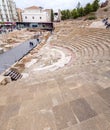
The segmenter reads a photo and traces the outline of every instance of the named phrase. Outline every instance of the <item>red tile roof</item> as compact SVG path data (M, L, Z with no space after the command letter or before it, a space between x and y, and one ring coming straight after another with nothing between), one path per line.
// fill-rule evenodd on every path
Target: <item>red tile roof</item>
M40 9L42 7L35 6L31 6L26 8L24 9Z

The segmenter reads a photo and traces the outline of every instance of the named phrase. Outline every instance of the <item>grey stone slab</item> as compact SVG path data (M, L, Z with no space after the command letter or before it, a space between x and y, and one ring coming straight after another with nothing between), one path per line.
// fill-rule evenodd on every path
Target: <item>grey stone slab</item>
M91 82L91 83L86 85L89 90L93 93L96 93L104 89L99 85L97 83Z
M65 130L110 130L110 124L106 119L102 113L101 115L99 115L84 121L78 124L76 124L73 126L66 129L62 129Z
M14 104L15 102L15 104L20 102L21 98L22 97L16 96L9 96L7 99L7 104Z
M106 77L110 78L110 69L108 72L107 70L104 74L104 76L108 76Z
M5 106L0 106L0 120L3 113L3 109L4 111Z
M1 96L0 99L0 106L2 106L6 105L7 97L5 96ZM1 94L0 93L0 95L1 95Z
M97 128L97 124L95 118L91 118L83 122L78 126L80 129L81 130L100 130Z
M51 108L52 108L52 103L50 97L46 94L43 95L42 93L42 95L38 94L38 97L34 98L36 99L25 101L27 102L24 101L21 106L19 113L21 115L25 115L30 114L39 110L45 110L46 109L47 110Z
M104 114L104 115L109 122L110 122L110 108L109 111L105 111Z
M80 128L80 130L109 130L110 128L110 124L109 123L103 115L103 114L96 116L87 120L82 122L79 124L78 123L78 128Z
M7 130L56 130L56 126L54 121L54 117L52 112L51 110L49 111L45 111L45 110L41 112L35 112L31 114L29 114L22 116L24 115L20 116L17 116L13 118L10 119L8 123Z
M108 88L103 90L99 92L99 94L106 102L110 104L110 87Z
M80 122L88 119L93 117L97 115L96 113L90 106L86 101L84 98L79 98L81 99L78 99L74 101L70 102L71 107L73 111L77 117Z
M91 118L80 123L76 124L73 126L66 129L62 129L65 130L100 130L97 128L97 124L94 122L96 122L96 118L95 120L96 116L95 118Z
M95 123L97 126L98 130L110 130L110 122L108 122L108 121L104 115L102 114L101 114L97 116L95 122Z
M110 86L110 79L109 78L105 76L101 76L101 79L100 77L98 81L97 79L97 83L104 89L109 88Z
M12 117L18 114L18 113L20 106L17 104L10 104L12 105L2 106L4 107L0 108L2 113L0 116L0 130L7 130L7 126L8 122L10 119Z
M56 127L54 115L52 110L51 109L49 110L42 110L38 113L34 113L33 118L34 118L33 127L34 125L34 130L56 130Z
M81 96L81 97L85 97L91 95L93 93L88 87L84 86L79 88L78 87L78 91Z
M78 125L80 124L76 125L63 129L64 130L81 130L80 126Z
M70 90L70 89L66 87L63 87L59 90L61 90L61 93L63 98L65 102L70 102L68 101L74 100L74 95L72 94L72 90Z
M56 106L62 104L63 104L64 101L60 91L59 92L56 88L55 91L52 92L52 90L50 94L49 92L49 96L52 102L52 106Z
M70 104L61 104L63 105L56 106L53 108L53 112L55 117L57 129L60 130L68 127L73 125L77 123L75 118L69 105Z
M21 104L10 104L6 106L5 107L3 113L1 117L2 122L8 121L9 119L10 118L17 115L19 113L20 105Z
M73 96L73 100L75 100L81 98L81 96L78 88L71 90L72 96Z
M0 125L0 130L7 130L7 126L8 122L6 122L8 121L4 122L1 124Z
M34 130L33 127L33 118L31 117L27 117L26 115L24 116L18 116L10 119L7 126L7 130ZM37 129L37 128L36 127L36 129Z
M110 106L105 102L104 101L99 95L95 94L92 95L85 98L88 103L91 107L92 108L98 113L102 113L109 110L110 108Z

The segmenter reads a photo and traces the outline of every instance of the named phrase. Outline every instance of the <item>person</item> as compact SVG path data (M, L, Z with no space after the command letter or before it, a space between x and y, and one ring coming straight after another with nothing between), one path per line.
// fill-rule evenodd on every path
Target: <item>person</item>
M30 43L30 46L33 46L33 42L30 41L29 45Z
M110 28L110 24L109 22L106 26L106 29Z
M108 21L108 17L104 19L101 21L105 23L104 24L106 27L106 29L110 28L110 23Z
M108 21L106 20L105 22L105 26L108 25Z
M103 19L102 21L104 24L105 20L105 19Z
M106 26L108 23L108 17L104 19L102 21Z
M50 33L51 35L53 31L53 30L51 28Z
M105 17L105 21L108 21L108 16L106 19Z
M37 38L37 42L39 42L39 38Z

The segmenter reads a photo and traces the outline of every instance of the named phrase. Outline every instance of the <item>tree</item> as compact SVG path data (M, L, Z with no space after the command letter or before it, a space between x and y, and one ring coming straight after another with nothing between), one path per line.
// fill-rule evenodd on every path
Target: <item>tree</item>
M92 10L92 5L89 3L85 6L84 11L85 15L89 14L93 9Z
M76 8L77 9L78 17L80 17L84 15L84 10L82 6L81 8L81 3L79 1Z
M62 11L61 12L62 18L60 19L64 20L69 19L71 18L71 14L70 10L64 10Z
M70 10L66 10L66 19L70 19L71 15L71 14Z
M66 10L62 10L61 13L61 18L62 20L66 20Z
M81 5L79 1L76 7L78 10L81 6Z
M81 8L77 9L78 15L80 17L84 16L84 8L83 7L79 7Z
M92 4L92 11L97 11L97 10L99 7L99 0L94 0L94 2Z
M77 9L73 9L71 12L71 18L75 19L78 18L78 14Z
M99 0L94 0L94 1L91 5L90 3L86 4L86 5L83 9L83 6L82 8L80 2L78 2L76 9L71 10L73 11L67 10L65 10L61 11L62 16L62 20L71 19L69 18L75 19L79 17L80 17L90 14L92 12L97 11L97 10L99 7Z

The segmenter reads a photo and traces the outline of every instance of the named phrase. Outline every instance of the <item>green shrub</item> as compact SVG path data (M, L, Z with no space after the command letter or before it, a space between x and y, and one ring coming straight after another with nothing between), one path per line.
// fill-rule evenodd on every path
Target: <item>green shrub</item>
M89 16L95 16L95 12L91 12L90 11Z
M105 8L104 11L107 12L108 10L108 8Z
M98 18L94 15L91 15L90 17L89 15L87 19L90 20L94 20Z

